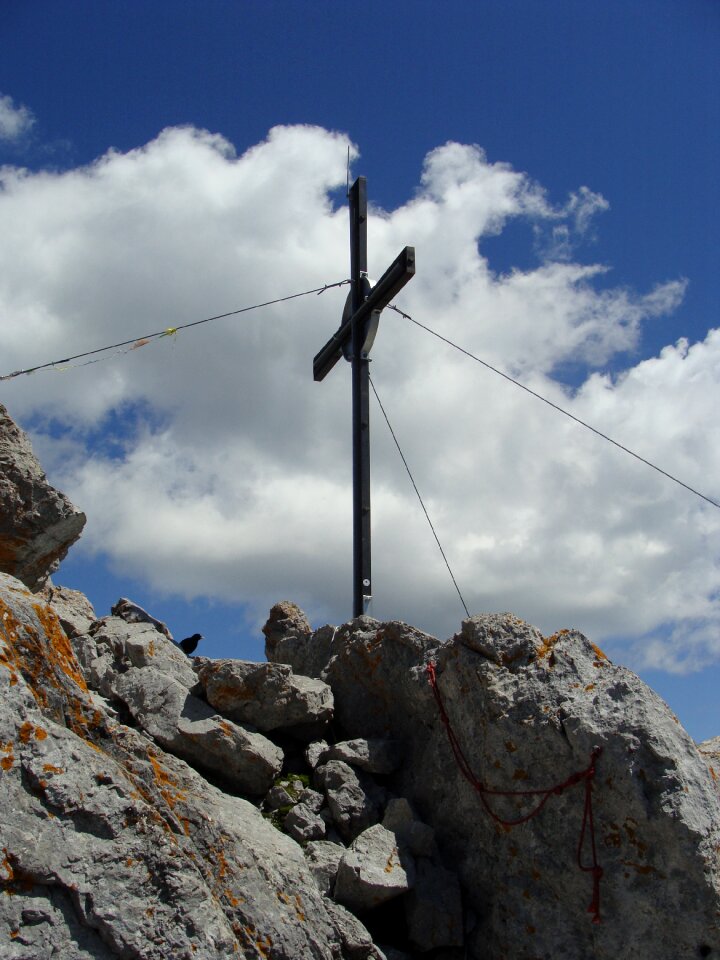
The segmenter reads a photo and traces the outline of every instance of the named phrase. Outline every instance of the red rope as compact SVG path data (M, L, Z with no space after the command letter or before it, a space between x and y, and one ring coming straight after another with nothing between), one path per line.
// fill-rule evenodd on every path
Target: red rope
M499 790L488 787L475 776L465 756L451 723L438 688L435 664L431 661L427 666L428 677L451 748L460 771L477 793L485 810L494 821L505 827L513 827L526 822L539 814L551 796L562 794L566 789L584 782L584 810L577 852L577 863L580 870L591 873L593 877L593 896L588 912L593 914L593 923L600 924L600 881L604 872L598 863L592 802L592 789L596 771L596 762L602 751L601 747L596 746L592 750L588 767L569 776L562 783L546 789L524 790ZM527 814L514 819L503 819L491 808L486 798L490 796L511 797L540 797L539 803ZM582 855L587 836L590 840L591 862L589 866L583 864Z

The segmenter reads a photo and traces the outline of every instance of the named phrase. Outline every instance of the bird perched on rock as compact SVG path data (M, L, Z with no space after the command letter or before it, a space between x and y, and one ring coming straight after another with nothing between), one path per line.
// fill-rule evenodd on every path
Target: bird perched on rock
M194 652L197 647L198 643L204 637L200 634L196 633L191 636L184 639L179 643L180 648L189 656Z

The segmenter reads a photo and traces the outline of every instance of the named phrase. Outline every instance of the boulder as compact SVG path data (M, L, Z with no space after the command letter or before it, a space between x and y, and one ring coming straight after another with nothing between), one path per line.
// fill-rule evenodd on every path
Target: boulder
M326 834L326 824L319 816L304 803L300 802L293 806L286 815L283 824L285 831L295 840L299 843L305 843L309 841L317 841L323 839Z
M42 592L42 597L52 608L58 617L61 625L68 637L74 637L87 633L96 619L94 608L88 599L79 591L61 586L55 586L49 580Z
M0 882L6 895L0 898L0 935L3 957L13 960L58 956L66 960L107 960L118 957L141 957L145 960L223 960L227 957L264 957L268 960L336 960L363 955L348 929L352 924L321 896L300 847L265 821L255 805L222 792L180 759L162 750L139 731L113 720L91 697L81 667L54 611L15 579L0 574L0 803L5 814L0 820ZM374 956L367 944L364 956Z
M378 739L369 740L362 738L357 738L352 740L337 742L327 752L328 759L341 760L357 768L373 774L389 774L397 770L402 761L402 746L398 740Z
M315 637L298 635L280 653L296 669L305 661L333 688L336 721L350 738L392 737L404 742L405 764L394 776L393 788L409 801L431 828L444 859L456 869L469 917L465 948L468 958L533 960L541 955L566 960L588 955L603 960L625 955L670 960L680 956L710 956L720 951L719 905L720 804L715 778L720 767L707 747L703 757L666 705L633 672L614 664L583 635L566 629L547 637L510 613L468 618L455 638L442 644L411 627L362 617L336 629L330 645L323 641L311 656ZM428 681L427 662L434 661L442 710ZM657 918L673 916L672 933Z
M413 859L402 853L394 835L378 823L364 831L356 838L340 860L335 885L334 898L355 912L368 911L404 893L414 885L415 869Z
M172 640L172 636L166 624L154 617L137 604L127 598L120 598L111 609L111 614L122 619L128 623L148 623L153 626L156 630Z
M251 724L260 730L265 731L304 727L313 729L329 720L333 713L333 697L329 686L319 680L296 675L288 665L275 663L258 663L231 659L212 660L204 659L198 669L198 676L208 702L230 719Z
M464 942L462 897L459 881L455 874L425 858L417 860L415 884L404 899L409 939L414 948L424 953L443 947L461 947Z
M0 404L0 570L19 579L32 591L40 590L80 536L86 521L86 516L72 504L67 497L50 485L34 453L28 436L10 418L5 407Z
M308 843L304 848L304 853L312 874L321 893L331 897L333 891L336 876L340 861L346 850L342 845L325 840L316 840Z
M377 822L383 798L381 793L368 777L359 775L348 765L341 761L332 760L316 768L315 773L316 782L325 792L332 817L340 835L347 841L351 840L373 823Z

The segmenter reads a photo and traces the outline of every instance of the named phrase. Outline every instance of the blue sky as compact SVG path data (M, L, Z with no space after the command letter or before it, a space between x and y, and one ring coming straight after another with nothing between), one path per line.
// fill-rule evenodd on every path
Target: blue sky
M341 279L348 271L344 193L346 144L353 145L352 175L367 175L371 205L370 274L377 276L406 243L418 248L418 274L397 302L400 307L718 500L717 354L719 237L720 8L710 0L432 3L42 2L0 8L0 162L4 167L0 374ZM207 655L261 657L261 611L285 596L304 606L316 624L350 615L349 371L340 366L319 386L303 373L339 319L345 293L329 291L321 297L182 333L168 342L60 375L53 371L0 383L0 401L30 431L51 477L89 514L88 530L55 579L86 591L102 614L119 595L129 595L167 621L177 637L201 630ZM719 734L720 512L548 412L513 388L385 313L374 351L373 375L473 612L508 608L546 631L575 625L654 684L697 740ZM445 638L458 628L462 612L376 410L373 428L375 615L406 619Z

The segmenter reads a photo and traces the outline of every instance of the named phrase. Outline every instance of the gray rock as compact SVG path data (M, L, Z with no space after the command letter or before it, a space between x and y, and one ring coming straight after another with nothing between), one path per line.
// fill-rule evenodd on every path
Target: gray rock
M325 904L340 938L343 949L343 955L349 960L386 960L384 954L374 945L370 934L360 920L342 906L328 899Z
M17 578L33 591L41 589L81 534L87 518L64 495L51 486L33 452L29 438L11 419L4 406L0 403L0 570Z
M418 951L425 952L442 947L462 946L464 942L462 903L460 885L455 874L423 858L417 862L416 882L405 898L405 909L410 942Z
M307 763L312 771L326 758L328 749L328 743L324 740L310 742L305 751L305 758Z
M86 634L96 619L95 611L89 600L79 591L61 586L55 586L49 580L42 592L42 597L52 608L58 617L61 625L66 634L71 638Z
M325 801L324 795L309 788L305 788L300 793L298 799L299 802L305 804L313 813L319 813L324 805Z
M348 765L341 761L332 760L316 768L315 775L317 784L324 790L334 822L340 834L345 840L350 841L369 826L377 821L379 815L380 801L378 790L367 777L362 778Z
M564 630L548 638L510 614L470 618L458 635L444 645L400 623L380 624L364 616L336 630L325 662L314 665L318 675L333 687L337 720L350 737L392 737L403 741L407 756L394 784L432 827L444 859L457 869L466 908L478 917L464 946L470 960L548 956L560 960L591 956L600 960L628 956L668 960L720 951L719 897L720 800L707 763L665 704L631 672L613 664L580 633ZM517 828L499 828L459 769L424 669L431 657L437 658L439 689L468 766L477 781L497 790L544 790L566 784L559 794L550 793L540 813ZM592 790L595 838L603 876L599 885L601 925L594 925L588 909L595 895L592 873L578 869L577 854L593 746L602 746ZM546 794L529 797L486 796L488 807L504 821L524 817ZM294 670L314 644L312 635L290 649ZM581 861L586 868L592 864L587 822ZM672 935L657 917L673 916Z
M319 816L303 803L299 802L291 808L285 817L283 824L285 831L295 840L299 843L304 843L310 841L317 841L323 839L326 833L326 824Z
M352 740L338 742L329 748L327 755L328 759L341 760L355 767L374 774L389 774L397 770L402 761L402 745L397 740L356 738Z
M435 841L435 830L430 826L417 819L409 802L406 798L393 798L387 802L382 822L384 827L394 833L401 845L409 851L413 856L429 857L437 855L437 847Z
M226 660L204 660L197 671L208 702L227 717L239 722L250 723L260 730L266 731L322 724L329 720L333 713L333 697L330 688L320 680L295 675L290 667L284 664Z
M130 669L114 677L113 692L126 706L139 725L163 747L200 769L220 775L237 790L255 796L265 795L282 768L283 751L262 735L218 715L207 704L188 692L187 688L170 676L152 667Z
M147 623L153 626L156 630L172 640L172 635L165 623L155 618L141 607L132 601L126 598L120 598L111 609L111 614L124 620L128 623Z
M266 807L271 810L279 810L284 807L288 807L294 804L295 800L282 785L276 785L268 792L265 801Z
M321 893L328 896L332 895L336 876L340 861L345 851L344 846L325 840L316 840L308 843L304 848L305 856L314 879Z
M266 822L256 808L239 797L225 795L181 760L167 753L133 729L113 721L91 700L79 665L52 609L41 603L16 580L0 574L0 806L0 867L5 896L0 898L0 939L3 956L10 960L142 958L146 960L224 960L228 957L265 957L269 960L331 960L350 956L352 938L338 928L337 912L321 897L299 846Z
M334 896L336 900L356 912L365 912L404 893L414 885L415 869L411 858L402 853L393 834L378 823L366 830L355 839L340 861L336 879Z
M90 632L98 656L103 662L94 666L93 675L103 678L99 683L100 692L113 695L115 679L132 667L141 668L149 667L166 674L190 691L197 687L198 681L190 661L182 650L152 624L144 621L129 621L117 616L103 617L93 624Z

